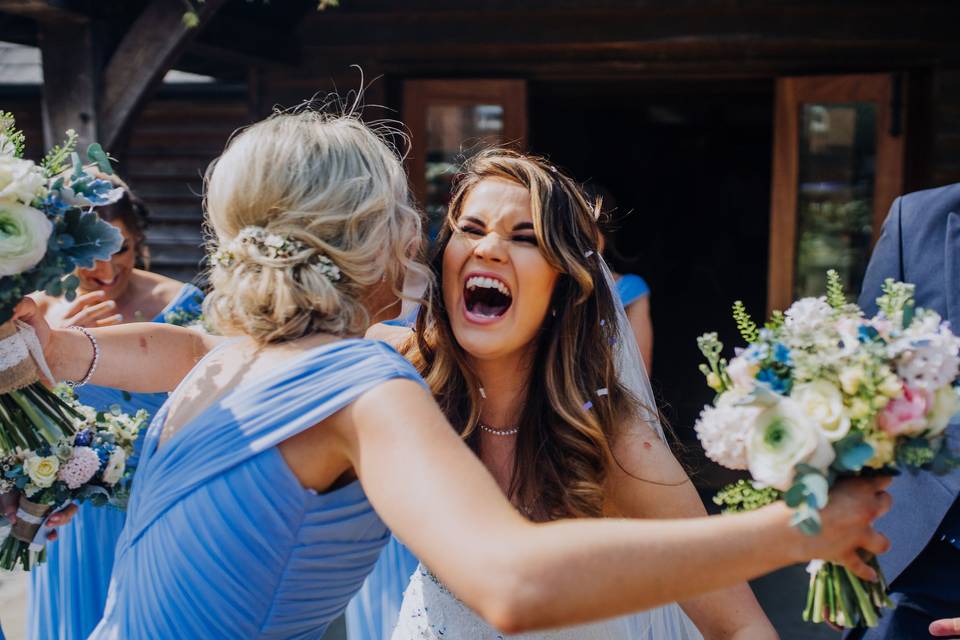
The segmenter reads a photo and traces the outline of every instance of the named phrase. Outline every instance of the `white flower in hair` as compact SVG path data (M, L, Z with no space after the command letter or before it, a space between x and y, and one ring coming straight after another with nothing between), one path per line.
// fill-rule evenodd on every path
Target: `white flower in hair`
M272 259L285 259L293 257L306 251L310 247L301 241L279 234L267 232L263 227L253 226L247 226L238 233L235 239L229 242L212 254L211 258L212 262L224 268L231 268L236 260L237 244L251 245L262 256ZM340 281L341 272L338 266L327 256L315 252L304 263L315 265L322 275L332 282Z

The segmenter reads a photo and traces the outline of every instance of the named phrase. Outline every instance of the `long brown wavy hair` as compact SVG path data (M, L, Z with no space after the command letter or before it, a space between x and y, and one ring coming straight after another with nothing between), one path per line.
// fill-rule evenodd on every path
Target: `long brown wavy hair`
M560 273L553 291L550 308L537 335L519 427L508 495L529 516L537 520L601 516L604 504L604 484L611 464L616 462L611 449L620 428L637 418L639 404L617 379L613 345L618 340L616 319L619 300L607 284L598 256L599 230L596 219L600 203L589 204L577 184L542 158L502 149L489 149L469 160L455 185L446 223L438 236L431 262L436 281L441 284L443 256L470 190L485 178L501 178L523 186L529 191L534 230L542 256ZM453 334L441 291L437 286L417 321L416 331L404 350L431 388L447 418L477 454L481 453L478 422L483 401L479 380Z

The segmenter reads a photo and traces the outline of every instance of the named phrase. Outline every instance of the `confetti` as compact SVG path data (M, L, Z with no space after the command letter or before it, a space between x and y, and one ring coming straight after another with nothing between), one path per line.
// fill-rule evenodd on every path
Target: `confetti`
M607 388L601 388L596 391L597 395L600 396L606 396L610 393L609 392Z
M606 322L605 318L600 320L600 325L601 327L605 326Z
M485 399L486 399L486 395L485 391L483 387L479 387L479 392L482 398Z
M588 411L589 410L593 408L593 404L591 401L587 401L583 406L583 409Z
M594 251L590 250L584 254L584 257L587 258L591 257L594 253Z

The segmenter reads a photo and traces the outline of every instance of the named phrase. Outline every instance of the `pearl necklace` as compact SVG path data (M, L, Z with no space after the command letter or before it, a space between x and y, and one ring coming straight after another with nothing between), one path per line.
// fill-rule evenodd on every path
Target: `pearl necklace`
M477 425L481 430L497 436L508 436L517 434L519 431L519 427L510 428L506 429L495 429L490 427L486 425L482 422L478 420Z

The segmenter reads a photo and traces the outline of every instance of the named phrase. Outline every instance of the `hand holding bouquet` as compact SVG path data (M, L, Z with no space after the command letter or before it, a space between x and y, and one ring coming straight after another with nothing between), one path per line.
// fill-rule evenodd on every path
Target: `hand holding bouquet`
M41 376L54 383L45 364L39 343L29 326L11 321L14 308L26 295L38 290L72 299L79 282L71 273L77 267L92 267L95 260L105 260L121 246L121 236L115 228L99 219L92 208L115 202L122 194L122 190L88 172L75 149L77 135L70 131L66 142L50 151L40 165L22 158L24 138L9 114L0 111L0 452L10 452L17 448L34 449L43 444L53 445L73 432L73 423L81 417L39 382ZM101 172L111 173L110 162L99 145L93 144L87 151L88 160L96 165Z
M820 531L819 510L826 505L830 486L841 477L927 471L942 474L958 462L946 446L945 429L960 409L957 381L960 374L960 341L936 312L914 307L912 285L887 280L878 303L880 313L867 319L856 305L846 303L836 272L828 272L828 296L798 300L784 313L777 312L762 330L750 319L740 302L734 306L734 316L747 346L728 362L720 356L723 348L715 333L701 336L698 343L708 362L700 368L718 395L713 405L704 409L695 428L708 456L725 467L750 471L750 478L722 491L714 500L733 510L753 509L780 499L796 510L793 523L809 536ZM815 622L827 621L839 627L877 626L880 608L891 605L876 558L866 558L881 578L875 583L865 583L841 566L820 562L810 564L811 586L804 617Z
M44 445L34 450L19 450L0 457L0 494L18 493L19 501L16 520L0 538L0 569L10 570L19 565L28 570L33 564L43 561L43 544L47 535L46 520L54 511L73 501L88 501L97 506L110 505L123 508L129 496L133 465L134 446L140 430L147 424L148 416L143 409L131 417L115 407L105 412L98 412L76 401L69 389L61 387L58 391L62 401L82 417L77 433L53 445Z

